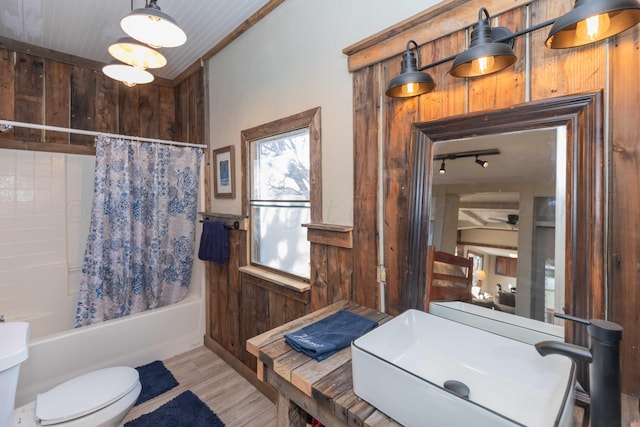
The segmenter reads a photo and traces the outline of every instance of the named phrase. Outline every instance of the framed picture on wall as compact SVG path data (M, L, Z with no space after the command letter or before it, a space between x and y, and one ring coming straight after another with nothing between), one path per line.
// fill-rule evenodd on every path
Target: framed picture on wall
M235 198L235 171L234 146L230 145L213 151L214 167L214 198Z

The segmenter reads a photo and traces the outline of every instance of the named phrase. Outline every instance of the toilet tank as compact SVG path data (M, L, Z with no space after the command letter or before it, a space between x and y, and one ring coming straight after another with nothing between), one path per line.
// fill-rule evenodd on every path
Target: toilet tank
M12 422L12 416L20 364L28 358L29 323L23 322L10 322L8 323L0 323L0 427L10 427Z

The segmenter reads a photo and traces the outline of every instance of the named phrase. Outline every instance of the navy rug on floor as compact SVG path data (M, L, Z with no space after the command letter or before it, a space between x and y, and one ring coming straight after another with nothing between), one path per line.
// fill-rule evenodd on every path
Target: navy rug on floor
M158 360L136 368L139 374L142 389L135 405L142 403L155 397L177 386L178 382L162 362Z
M174 427L178 426L201 427L224 427L224 423L220 420L218 416L192 392L187 390L152 412L141 416L140 417L125 424L125 427Z

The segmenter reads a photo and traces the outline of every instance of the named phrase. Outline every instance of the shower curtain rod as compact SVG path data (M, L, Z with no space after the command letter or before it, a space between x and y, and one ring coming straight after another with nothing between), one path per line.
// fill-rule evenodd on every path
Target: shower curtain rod
M68 128L53 126L11 121L5 120L0 120L0 125L7 129L0 129L0 130L5 131L10 129L10 127L17 127L34 129L69 133L82 135L97 136L101 135L116 138L124 138L139 141L180 146L202 148L207 148L207 145L172 141L152 138L138 137L108 133Z

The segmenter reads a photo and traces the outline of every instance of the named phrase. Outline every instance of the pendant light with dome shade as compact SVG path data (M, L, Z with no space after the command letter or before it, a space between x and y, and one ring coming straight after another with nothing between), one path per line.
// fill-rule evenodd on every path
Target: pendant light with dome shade
M636 0L576 0L573 10L557 19L552 27L546 40L545 45L550 48L565 48L576 47L602 40L625 31L640 22L640 3Z
M432 77L427 73L423 72L418 69L419 51L416 41L410 40L407 44L406 49L401 62L401 73L390 81L385 94L390 97L399 97L397 98L411 97L431 92L436 86ZM411 49L412 43L418 55L418 61Z
M187 37L185 33L171 16L163 12L157 4L157 0L148 0L144 8L136 9L132 11L121 20L120 24L123 31L135 39L155 48L166 47L175 47L183 45L186 41Z
M140 68L117 62L116 62L103 66L102 70L104 74L113 79L123 82L126 86L131 87L135 86L137 84L145 84L150 83L154 80L154 76L147 71Z
M167 60L161 53L138 41L130 37L123 37L108 47L108 51L114 58L126 64L145 70L149 68L159 68L163 67L167 64Z
M514 39L510 30L504 27L497 27L492 29L490 23L490 16L486 8L481 8L478 14L478 22L472 26L471 41L469 49L456 56L451 69L449 73L453 76L458 77L475 77L494 73L504 69L512 65L516 62L517 58L512 49L514 43ZM506 40L496 42L495 39ZM484 14L487 18L482 18Z

